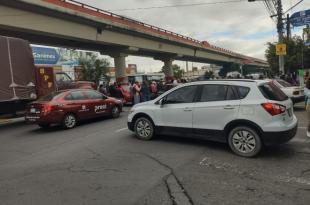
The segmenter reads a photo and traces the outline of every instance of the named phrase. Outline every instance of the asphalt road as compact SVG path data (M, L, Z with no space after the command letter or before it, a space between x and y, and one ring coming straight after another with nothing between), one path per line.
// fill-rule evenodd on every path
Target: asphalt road
M63 130L59 127L43 130L34 125L27 125L22 122L0 125L0 205L12 204L33 205L39 204L49 205L68 204L72 205L87 204L106 204L110 205L135 204L230 204L274 204L310 204L310 140L305 136L306 114L303 109L297 108L295 112L299 119L299 127L297 136L289 143L281 146L266 148L257 158L251 159L241 158L231 153L227 145L203 141L178 138L165 136L149 142L137 140L130 131L126 129L126 112L118 119L101 119L90 122L84 123L71 130Z

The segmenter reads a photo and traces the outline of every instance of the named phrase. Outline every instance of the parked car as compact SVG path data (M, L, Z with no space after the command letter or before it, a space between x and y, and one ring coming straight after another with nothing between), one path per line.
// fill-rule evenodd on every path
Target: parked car
M64 128L69 129L75 127L78 121L93 118L104 116L110 116L114 118L118 118L122 109L122 102L114 98L107 97L104 95L94 90L82 89L75 89L59 92L54 92L39 99L39 100L32 103L28 105L25 118L27 122L32 122L37 123L40 127L45 128L49 127L52 124L61 124Z
M304 89L304 87L300 86L295 86L286 81L285 81L281 79L277 79L273 80L275 85L277 85L293 102L293 104L297 103L302 102L305 100Z
M290 140L295 136L297 129L297 119L293 112L293 105L291 100L275 85L273 81L262 80L258 81L252 80L223 80L219 81L203 81L184 84L170 90L154 100L136 105L132 108L128 117L128 128L136 133L137 138L144 140L150 140L156 135L172 135L186 137L199 138L228 143L232 151L241 156L248 157L252 157L258 154L264 145L270 145L284 143Z

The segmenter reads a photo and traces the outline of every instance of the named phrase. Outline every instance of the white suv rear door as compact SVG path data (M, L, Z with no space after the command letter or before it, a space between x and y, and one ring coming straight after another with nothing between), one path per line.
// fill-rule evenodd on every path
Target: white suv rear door
M201 97L195 105L193 116L193 127L196 133L202 135L208 135L208 133L214 133L214 131L223 131L226 125L233 120L237 118L239 110L240 102L239 98L236 91L232 86L221 84L204 84L201 90Z

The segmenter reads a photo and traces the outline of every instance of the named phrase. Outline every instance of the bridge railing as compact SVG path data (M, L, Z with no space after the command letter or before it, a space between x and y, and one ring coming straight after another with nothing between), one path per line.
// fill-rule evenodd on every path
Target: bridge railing
M164 33L165 34L172 35L170 36L181 38L192 42L197 44L201 44L202 42L198 40L179 34L171 31L154 26L140 21L134 20L134 19L119 15L112 12L101 9L82 3L75 0L57 0L55 1L60 1L66 3L81 7L82 8L87 9L115 18L125 21L133 23L137 25L143 26L143 27L147 28Z
M136 26L143 30L148 31L169 37L169 36L173 38L193 45L223 53L231 56L243 58L243 55L212 45L205 41L200 41L180 34L164 29L130 18L120 15L116 14L112 12L97 8L93 6L85 4L75 0L41 0L43 1L75 10L91 15L109 19L116 22L126 25L131 26Z

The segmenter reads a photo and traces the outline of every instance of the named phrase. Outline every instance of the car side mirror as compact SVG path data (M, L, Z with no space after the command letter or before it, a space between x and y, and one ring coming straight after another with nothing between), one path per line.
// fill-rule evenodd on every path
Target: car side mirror
M104 95L102 95L102 99L104 100L108 99L108 97Z
M159 101L159 105L162 106L166 103L166 99L164 98L163 98Z

